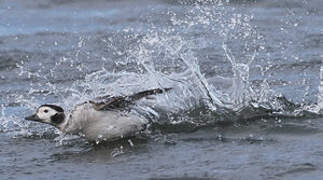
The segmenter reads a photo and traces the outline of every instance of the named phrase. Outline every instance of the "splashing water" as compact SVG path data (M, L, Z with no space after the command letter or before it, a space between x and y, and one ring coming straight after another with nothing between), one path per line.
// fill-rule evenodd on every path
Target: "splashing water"
M6 128L7 124L7 123L5 119L5 109L4 104L1 104L1 119L0 117L1 124L1 128L0 129L3 130L5 126Z
M193 122L206 111L232 114L238 118L244 117L249 118L259 114L259 109L261 116L265 115L279 114L296 116L301 115L305 107L296 105L271 89L266 77L259 83L257 87L252 84L249 78L251 68L256 61L258 56L265 51L265 40L250 23L254 15L236 13L234 7L226 7L222 1L197 1L186 11L185 15L172 11L167 12L171 25L164 27L159 27L152 23L150 28L144 33L129 29L114 33L108 37L103 36L97 37L81 37L72 52L59 58L55 63L50 62L46 64L32 65L22 62L17 65L20 71L18 75L26 77L31 87L26 95L15 95L16 102L24 105L32 111L44 102L57 103L67 109L86 100L105 95L124 95L148 89L173 87L174 91L157 97L153 100L147 100L137 103L143 112L154 116L157 123L161 114L166 111L167 123ZM198 51L208 47L214 47L215 53L222 55L220 60L230 63L231 69L228 77L217 77L224 79L231 87L220 90L219 85L206 77L200 68ZM95 38L99 39L103 47L107 52L111 52L111 56L97 58L92 62L88 59L94 56L87 48ZM4 107L2 107L1 126L8 126L4 123ZM195 36L194 34L197 30L204 31L204 35ZM17 122L22 127L28 129L28 123ZM265 76L266 69L260 68L261 74ZM192 118L185 117L192 112L195 112ZM173 118L174 114L179 114L181 118ZM201 111L195 111L201 107L203 107ZM207 121L215 119L211 116ZM94 68L91 64L97 64Z
M323 62L320 69L320 82L319 91L318 104L321 110L323 109Z

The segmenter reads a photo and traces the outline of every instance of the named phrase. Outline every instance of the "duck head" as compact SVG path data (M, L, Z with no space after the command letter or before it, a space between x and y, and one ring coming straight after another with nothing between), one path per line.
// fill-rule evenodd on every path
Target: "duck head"
M44 123L52 125L56 127L58 127L64 122L65 118L64 109L58 106L54 105L44 104L46 105L41 105L37 110L35 114L31 115L32 116L25 117L25 120L33 121L37 122Z

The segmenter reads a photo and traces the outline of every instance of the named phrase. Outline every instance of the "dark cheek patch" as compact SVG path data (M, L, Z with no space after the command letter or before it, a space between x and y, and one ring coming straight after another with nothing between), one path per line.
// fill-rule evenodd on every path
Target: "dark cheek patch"
M54 124L59 124L63 122L65 117L64 113L56 113L55 115L51 117L51 122Z

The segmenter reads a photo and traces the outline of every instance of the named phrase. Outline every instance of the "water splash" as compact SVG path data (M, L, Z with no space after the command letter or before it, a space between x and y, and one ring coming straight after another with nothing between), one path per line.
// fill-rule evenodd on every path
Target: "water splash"
M104 51L111 52L112 56L103 56L98 58L93 62L88 59L95 56L90 52L89 46L96 44L95 38L90 35L80 37L74 49L58 59L55 63L48 61L49 67L42 64L28 64L24 62L17 64L20 70L19 75L24 76L30 84L30 90L24 95L16 95L16 101L32 111L44 102L57 103L67 109L86 100L105 95L124 95L148 89L173 87L174 91L152 100L140 101L138 105L142 112L152 116L155 122L163 121L175 125L180 123L211 124L220 119L233 119L283 115L301 115L306 106L299 106L289 101L285 97L271 89L266 76L267 69L260 67L261 82L256 85L250 80L250 72L257 64L258 57L265 52L265 40L250 23L253 18L253 14L241 14L233 7L229 7L222 1L195 1L186 9L185 14L174 11L167 12L170 22L170 26L160 27L154 23L143 33L130 28L105 36L97 37L102 44ZM223 77L230 86L226 89L220 89L221 84L212 83L201 68L199 51L210 47L214 48L215 53L221 57L216 60L229 64L230 68L227 77ZM216 62L213 68L217 68L218 64ZM89 66L96 63L96 67ZM221 75L214 75L221 78Z
M323 108L323 62L320 68L320 83L319 88L318 101L318 105L320 108L321 111Z
M7 127L7 123L9 122L6 121L5 114L5 109L4 104L1 104L1 115L0 122L1 120L0 126L1 124L0 130L2 131Z

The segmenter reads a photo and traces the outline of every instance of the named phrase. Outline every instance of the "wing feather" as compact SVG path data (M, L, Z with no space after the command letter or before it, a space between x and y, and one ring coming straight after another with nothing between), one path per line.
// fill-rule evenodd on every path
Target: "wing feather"
M163 89L157 88L158 89L153 89L144 91L127 96L104 96L96 98L92 101L89 101L97 111L110 110L129 110L126 108L130 105L134 104L134 102L148 96L152 95L161 94L168 91L172 89L173 88L167 88Z

